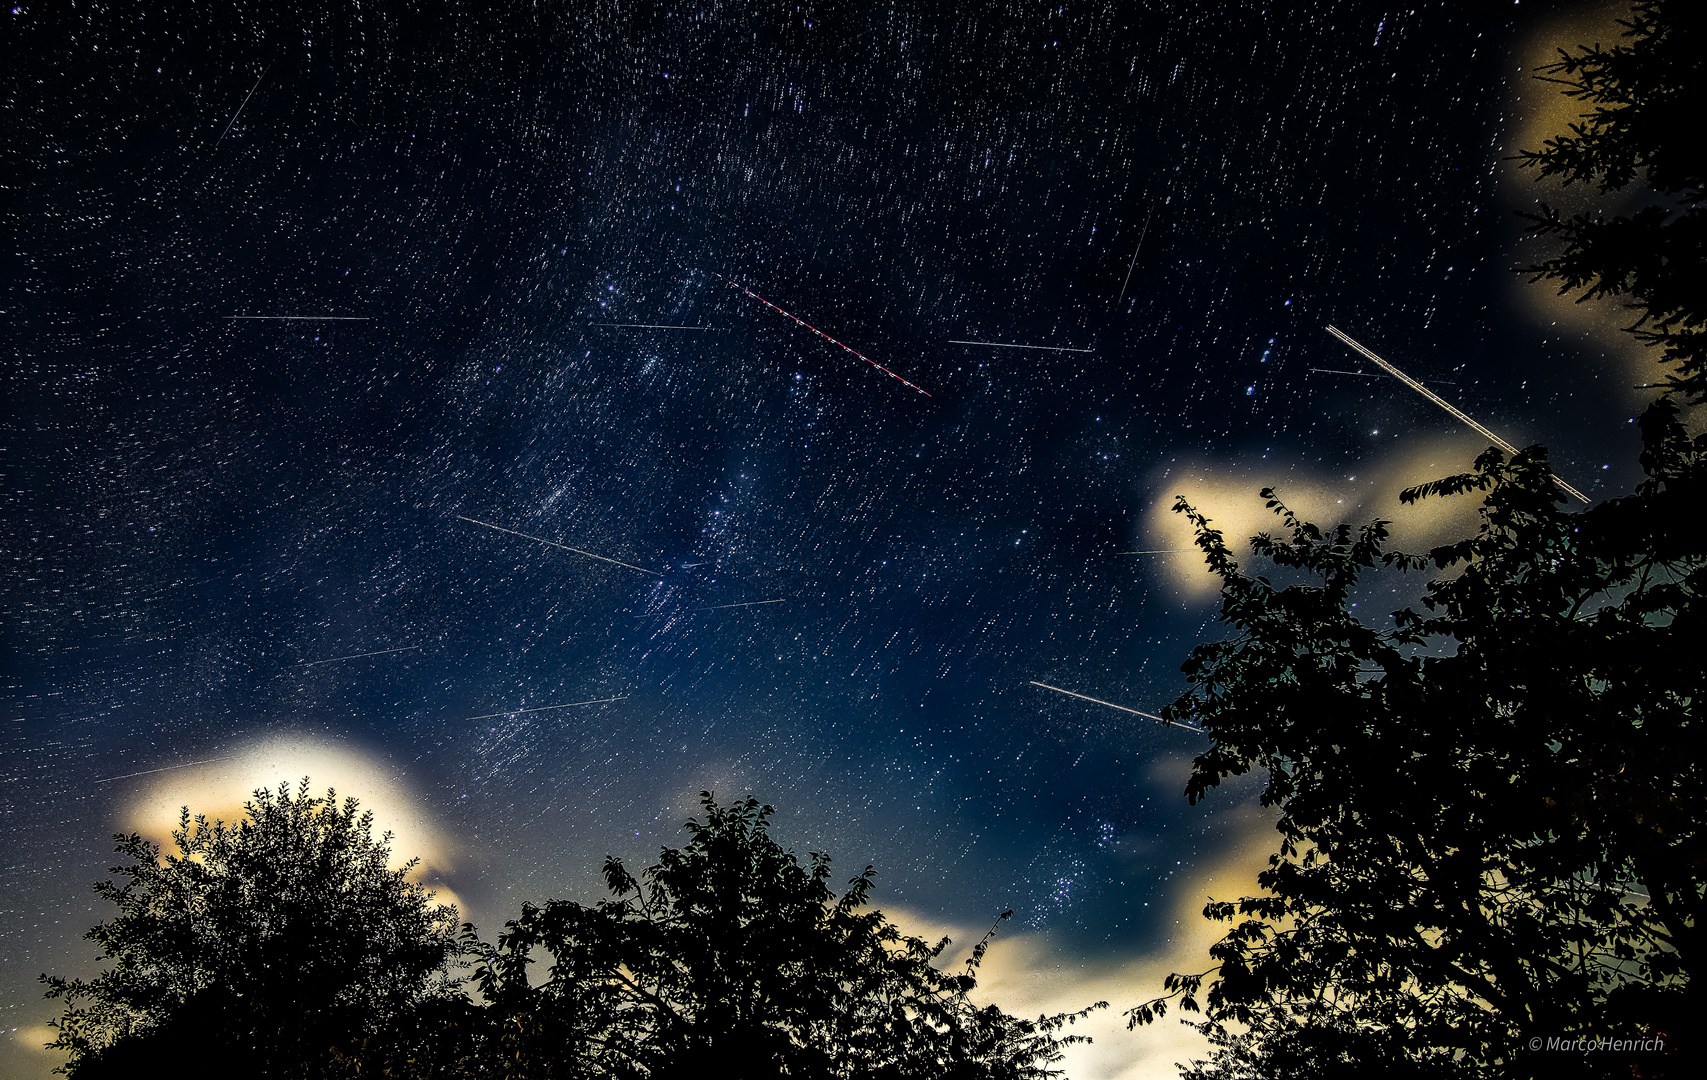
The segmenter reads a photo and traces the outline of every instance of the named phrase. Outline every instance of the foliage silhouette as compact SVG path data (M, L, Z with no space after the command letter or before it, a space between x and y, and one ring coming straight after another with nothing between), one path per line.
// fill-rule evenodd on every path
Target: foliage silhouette
M1698 524L1707 497L1707 436L1690 437L1669 394L1707 398L1702 342L1707 266L1700 201L1705 157L1692 128L1702 97L1699 28L1664 1L1634 5L1624 47L1585 47L1542 70L1596 108L1571 134L1521 158L1545 174L1618 192L1642 176L1655 191L1680 198L1685 212L1651 207L1631 217L1537 215L1535 231L1564 239L1564 253L1529 270L1591 295L1626 295L1641 313L1636 332L1666 349L1668 394L1641 415L1644 481L1631 496L1566 515L1541 447L1508 457L1491 448L1466 472L1403 492L1401 499L1483 496L1478 534L1420 557L1386 550L1386 522L1328 531L1301 520L1265 489L1285 531L1253 538L1253 555L1308 583L1282 587L1243 571L1211 522L1180 499L1221 586L1227 640L1197 647L1183 668L1192 687L1162 715L1203 725L1215 742L1196 762L1186 795L1194 802L1227 777L1265 769L1264 805L1279 808L1280 848L1258 880L1265 894L1208 904L1205 917L1232 923L1206 972L1169 976L1165 995L1129 1012L1133 1026L1154 1021L1169 1009L1203 1010L1212 1053L1187 1078L1665 1076L1682 1074L1701 995L1692 982L1707 891L1703 789L1692 716L1707 684L1707 553ZM1435 569L1422 608L1366 623L1352 603L1370 573ZM1640 1057L1549 1051L1548 1039L1660 1038Z
M1701 57L1707 50L1707 21L1684 13L1697 7L1671 0L1635 3L1624 25L1627 43L1604 49L1599 44L1558 51L1561 59L1540 69L1546 78L1566 87L1565 93L1589 108L1567 136L1548 140L1541 150L1519 153L1520 163L1566 183L1595 184L1603 196L1624 191L1639 182L1663 199L1628 215L1597 212L1569 215L1546 205L1530 217L1534 234L1562 239L1564 248L1555 256L1527 268L1537 279L1557 280L1562 294L1582 290L1581 299L1622 295L1639 314L1631 330L1648 344L1663 347L1663 361L1676 365L1665 384L1697 401L1707 398L1707 216L1701 201L1707 184L1707 150L1697 132L1707 111L1707 88L1701 80Z
M317 1076L332 1068L339 1051L435 1000L455 1002L457 981L452 972L460 951L455 908L433 904L426 890L406 879L414 864L388 869L390 834L374 839L371 812L358 813L356 799L311 798L306 777L293 796L288 786L257 790L235 827L184 811L169 856L137 834L114 836L118 852L132 862L111 869L127 882L98 881L95 891L118 906L118 916L86 934L116 964L89 982L42 975L50 997L66 1001L54 1047L71 1053L65 1071L78 1080L130 1074L163 1057L217 1076Z
M1707 559L1696 536L1669 527L1707 499L1707 437L1690 437L1663 401L1644 416L1646 482L1635 495L1574 515L1561 512L1544 453L1534 448L1509 461L1490 448L1469 472L1404 493L1406 499L1486 492L1479 534L1421 558L1385 552L1385 523L1327 532L1301 521L1265 490L1287 533L1254 537L1254 554L1317 582L1281 588L1242 572L1210 522L1181 502L1223 584L1222 619L1236 630L1228 640L1197 647L1184 669L1194 688L1162 714L1202 724L1215 742L1197 761L1186 793L1195 802L1226 777L1265 768L1264 804L1280 807L1281 848L1259 880L1267 895L1210 903L1204 914L1235 925L1211 951L1217 970L1168 978L1169 995L1133 1010L1135 1024L1203 1002L1220 1051L1199 1076L1437 1075L1558 1075L1578 1062L1526 1051L1530 1038L1623 1036L1682 1031L1703 898L1703 794L1691 720L1707 671L1702 649ZM1426 586L1423 613L1405 609L1385 627L1362 622L1351 607L1358 581L1377 566L1413 569L1461 569Z
M505 1062L504 1077L698 1077L727 1074L732 1065L749 1077L873 1078L1025 1078L1050 1076L1061 1047L1081 1039L1056 1032L1094 1009L1028 1021L968 1001L990 935L975 947L962 973L945 972L933 965L948 945L905 936L877 910L865 911L875 874L869 866L839 898L829 889L830 859L816 852L805 867L769 835L770 808L750 799L725 806L703 792L704 821L689 819L687 846L661 851L659 862L636 878L618 859L607 859L603 874L614 897L590 907L563 901L525 907L476 969L476 979L492 1013L483 1060ZM534 987L527 976L537 948L554 958L548 979Z

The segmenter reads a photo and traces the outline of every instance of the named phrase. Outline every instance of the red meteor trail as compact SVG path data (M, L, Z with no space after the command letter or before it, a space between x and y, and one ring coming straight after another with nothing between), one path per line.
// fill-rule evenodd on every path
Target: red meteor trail
M796 316L762 297L731 279L730 284L740 289L749 296L768 306L821 337L847 351L883 373L926 396L932 396L925 390L865 356L856 350L812 326Z

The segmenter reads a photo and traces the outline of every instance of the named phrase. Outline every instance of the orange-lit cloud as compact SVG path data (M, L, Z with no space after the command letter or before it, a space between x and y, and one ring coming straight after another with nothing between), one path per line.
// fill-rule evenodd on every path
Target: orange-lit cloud
M1570 125L1580 120L1588 108L1581 100L1565 95L1565 87L1537 78L1537 68L1558 59L1558 49L1597 44L1610 48L1622 42L1619 19L1628 17L1629 3L1596 1L1538 24L1517 50L1508 91L1509 121L1503 156L1513 157L1521 150L1541 150L1548 140L1570 135ZM1622 330L1633 322L1636 314L1615 298L1579 302L1580 292L1561 296L1555 283L1537 282L1514 274L1510 283L1515 303L1540 325L1563 338L1600 350L1616 362L1620 388L1633 404L1650 400L1653 393L1635 388L1659 379L1658 353ZM1541 180L1537 168L1521 168L1516 160L1504 160L1500 170L1506 192L1525 210L1544 202L1571 215L1595 209L1616 214L1632 212L1648 200L1648 191L1639 183L1622 193L1602 195L1593 184L1565 184L1556 178ZM1547 257L1549 241L1529 241L1513 261L1525 264Z
M1538 69L1558 60L1561 47L1575 52L1579 46L1597 44L1609 48L1621 44L1624 29L1617 20L1629 17L1630 3L1601 0L1582 4L1574 10L1537 23L1515 51L1516 62L1508 88L1508 107L1511 117L1505 157L1513 158L1519 150L1541 150L1548 140L1570 135L1570 126L1591 110L1581 99L1567 96L1564 85L1548 81ZM1568 188L1557 179L1538 181L1536 168L1522 168L1517 160L1502 161L1502 176L1527 200L1542 192L1549 203L1568 209L1586 209L1595 198L1594 188L1576 183Z
M28 1068L35 1074L46 1076L53 1069L63 1065L68 1059L64 1053L48 1049L47 1045L57 1038L58 1032L44 1023L34 1023L20 1026L14 1031L5 1032L12 1044L8 1054L16 1063L15 1067Z
M374 814L375 834L391 832L392 866L400 866L412 858L421 859L411 879L428 883L439 902L457 904L456 895L438 880L453 868L455 844L420 804L405 767L345 743L307 735L286 734L262 737L236 749L223 759L134 780L135 790L118 824L122 831L134 831L170 850L170 834L178 825L181 807L188 806L192 814L234 823L243 817L243 805L257 788L275 789L286 782L294 792L303 776L310 778L313 795L323 797L329 787L336 789L340 801L351 795Z
M1486 444L1480 435L1467 432L1408 440L1356 473L1336 476L1266 461L1254 468L1250 462L1208 461L1172 465L1152 483L1157 497L1143 516L1143 542L1146 549L1192 549L1164 555L1137 556L1194 600L1204 600L1216 593L1220 583L1206 568L1204 556L1194 547L1192 525L1172 508L1179 494L1210 519L1245 566L1250 562L1249 537L1257 533L1284 534L1283 521L1267 508L1258 492L1269 485L1291 510L1325 530L1345 521L1357 526L1378 518L1391 522L1391 548L1418 552L1469 534L1476 528L1479 497L1429 498L1406 506L1397 497L1404 488L1467 470ZM1521 432L1512 440L1522 446Z
M1162 994L1163 981L1170 972L1202 972L1212 966L1207 949L1224 935L1228 926L1203 919L1201 911L1208 898L1231 899L1257 892L1256 877L1276 845L1272 817L1252 809L1233 811L1239 818L1237 837L1197 874L1181 881L1169 899L1166 920L1172 931L1164 946L1147 953L1119 955L1093 962L1067 957L1054 947L1047 933L999 933L980 968L975 999L1024 1017L1075 1011L1103 999L1110 1006L1073 1025L1066 1033L1091 1036L1092 1044L1069 1047L1059 1067L1075 1080L1172 1080L1180 1074L1175 1065L1205 1054L1208 1042L1194 1030L1177 1022L1178 1010L1153 1025L1128 1031L1125 1011ZM965 958L986 927L957 927L922 919L908 912L885 909L905 932L933 941L946 934L955 940L944 960ZM1199 1021L1201 1014L1184 1014Z

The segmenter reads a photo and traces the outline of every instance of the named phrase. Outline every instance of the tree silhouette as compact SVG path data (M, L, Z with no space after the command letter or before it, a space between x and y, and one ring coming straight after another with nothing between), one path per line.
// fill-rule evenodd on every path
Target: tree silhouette
M1327 533L1297 518L1266 490L1286 533L1254 537L1253 554L1315 581L1281 588L1241 572L1218 531L1181 501L1223 586L1222 619L1235 629L1228 640L1196 648L1184 668L1194 689L1163 712L1204 725L1215 744L1196 760L1187 795L1195 802L1226 777L1266 769L1263 804L1280 807L1281 848L1259 880L1267 895L1210 903L1204 914L1235 925L1211 951L1218 969L1168 979L1169 995L1133 1010L1138 1024L1163 1015L1171 998L1194 1010L1207 976L1207 1029L1221 1049L1199 1076L1435 1075L1560 1075L1581 1062L1561 1053L1528 1053L1530 1039L1644 1036L1683 1028L1703 898L1702 779L1690 720L1707 675L1701 647L1707 560L1695 536L1668 527L1707 497L1707 437L1690 438L1664 403L1644 416L1649 479L1636 494L1577 515L1560 512L1544 453L1531 449L1510 462L1490 449L1468 473L1404 493L1407 499L1486 491L1479 535L1421 558L1384 552L1385 523ZM1423 613L1405 609L1384 627L1362 621L1351 606L1358 582L1377 566L1411 569L1462 569L1427 585Z
M42 975L50 997L66 1001L54 1047L71 1053L65 1071L78 1080L131 1073L147 1061L173 1060L217 1076L307 1076L329 1070L340 1049L380 1030L429 1000L457 997L451 969L460 949L455 908L433 904L426 890L406 879L413 862L400 869L388 869L390 834L374 839L371 812L358 813L356 799L311 798L306 777L298 789L257 790L235 827L184 812L173 838L175 853L162 858L159 847L134 834L114 836L119 853L132 861L111 871L127 882L98 881L95 892L117 905L119 916L88 931L113 966L89 982Z
M1167 995L1131 1010L1134 1025L1201 1007L1213 1052L1188 1078L1666 1076L1682 1073L1701 994L1692 983L1707 896L1706 801L1692 718L1707 684L1707 552L1698 523L1707 500L1707 436L1689 436L1669 395L1641 415L1643 482L1634 494L1567 515L1541 447L1510 458L1491 448L1467 472L1402 493L1403 500L1483 493L1478 534L1420 557L1386 550L1386 522L1328 531L1298 519L1270 489L1263 492L1285 528L1253 539L1253 554L1300 583L1282 587L1241 570L1213 523L1179 500L1221 585L1227 640L1197 647L1183 668L1192 688L1162 714L1203 725L1214 745L1196 760L1186 794L1195 803L1227 776L1266 770L1263 804L1279 808L1280 848L1259 878L1264 894L1209 903L1204 915L1233 925L1211 951L1216 967L1167 979ZM1650 207L1631 218L1541 213L1536 230L1565 239L1565 252L1531 271L1593 295L1627 295L1641 314L1640 333L1666 347L1670 392L1707 397L1701 348L1707 269L1700 201L1704 156L1692 126L1702 94L1699 30L1661 1L1636 5L1619 49L1584 48L1543 70L1596 107L1568 136L1522 157L1543 172L1617 191L1644 176L1656 192L1680 196L1686 212ZM1374 572L1432 570L1421 605L1371 623L1355 610L1356 589ZM1641 1056L1557 1051L1549 1039L1657 1038Z
M905 936L877 910L865 911L875 874L869 866L839 898L829 889L830 859L815 853L806 867L768 835L771 810L752 799L724 806L702 792L705 819L687 821L688 845L662 851L658 863L636 878L614 857L603 872L614 897L590 907L563 901L526 907L475 971L492 1013L484 1060L505 1062L505 1077L701 1077L715 1075L832 1078L1021 1078L1050 1076L1061 1047L1080 1039L1055 1033L1091 1010L1028 1021L968 1001L989 936L974 949L963 973L945 972L934 965L948 945ZM553 955L549 978L535 988L527 977L536 947Z
M1634 5L1624 25L1626 42L1611 48L1594 45L1559 51L1560 59L1540 70L1589 109L1564 137L1548 140L1541 150L1520 152L1521 164L1567 183L1594 184L1604 196L1640 184L1662 198L1629 215L1597 211L1568 216L1549 205L1530 217L1535 233L1564 241L1558 255L1527 268L1537 278L1558 281L1561 294L1581 290L1581 298L1624 296L1639 315L1631 330L1649 344L1663 347L1663 360L1676 366L1666 384L1698 401L1707 398L1707 217L1702 204L1707 155L1697 131L1707 113L1707 87L1701 79L1701 57L1707 50L1707 33L1696 5L1654 0Z

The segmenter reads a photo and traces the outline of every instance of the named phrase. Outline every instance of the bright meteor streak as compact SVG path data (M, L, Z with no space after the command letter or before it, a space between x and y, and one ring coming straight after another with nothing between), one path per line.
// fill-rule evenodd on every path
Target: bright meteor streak
M263 70L251 90L245 97L216 141L214 149L216 150L231 129L251 98L258 89L270 68L270 63Z
M523 533L458 514L459 519L483 526L498 531L518 536L585 556L649 574L656 574L657 572L579 549L543 538Z
M1147 214L1146 221L1142 230L1132 258L1129 264L1128 272L1123 282L1122 288L1116 302L1116 308L1123 299L1125 290L1129 284L1131 275L1138 255L1141 249L1153 212L1153 203L1151 209Z
M281 320L304 321L371 321L370 317L327 316L319 315L313 316L291 315L236 315L226 317L230 320Z
M1479 423L1335 327L1330 325L1325 328L1333 335L1376 364L1382 369L1484 436L1513 457L1519 452L1514 446ZM1587 505L1591 500L1555 474L1550 474L1552 480L1563 490Z
M707 611L752 606L756 606L786 602L787 598L762 601L717 605L696 610Z
M983 341L973 341L950 339L950 343L972 345L1048 351L1061 351L1081 353L1092 353L1094 349L1086 349L1062 347L1055 347L1015 344L999 343Z
M563 708L624 700L627 695L610 698L568 703L552 706L517 709L471 717L466 719L474 720L542 711L549 711Z
M1185 549L1161 549L1139 550L1113 553L1117 555L1142 555L1162 553L1177 553L1195 551L1195 547Z
M1307 369L1311 372L1350 375L1364 377L1381 378L1390 376L1372 373L1334 369L1312 368ZM1441 380L1435 380L1437 384L1448 385L1456 385L1456 383L1448 382Z
M663 324L616 323L596 322L589 325L608 327L651 328L702 331L720 331L724 328Z
M137 772L95 780L93 783L100 784L128 778L149 775L191 767L197 765L227 760L229 756L211 759L205 759L182 764Z
M1039 682L1031 679L1030 683L1069 696L1131 713L1166 724L1202 734L1206 734L1201 728L1173 721L1145 712Z
M874 367L881 372L928 397L932 396L928 392L841 342L736 282L730 281L731 285L741 289L745 294L757 300L819 336L845 350Z
M296 666L309 666L346 660L414 650L419 649L419 646L410 646L369 652L319 660L303 662Z

